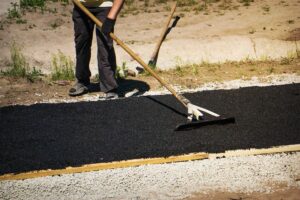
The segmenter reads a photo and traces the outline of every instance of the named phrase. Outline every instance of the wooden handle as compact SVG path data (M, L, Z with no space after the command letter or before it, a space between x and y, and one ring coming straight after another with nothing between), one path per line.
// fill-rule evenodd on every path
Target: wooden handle
M150 59L149 63L152 63L155 67L156 63L156 62L158 54L159 51L162 43L165 37L166 33L168 30L170 22L173 16L176 9L177 3L176 1L173 7L172 7L170 16L168 18L164 28L163 29L160 36L158 43L157 43L153 53Z
M155 78L167 89L173 94L175 98L181 102L186 108L187 106L187 105L190 101L180 94L176 92L173 88L157 75L139 56L135 53L123 42L118 38L116 37L114 33L110 33L110 37L120 46L135 60ZM102 22L93 15L82 3L77 0L72 0L76 6L78 6L87 16L91 18L91 19L98 27L102 27Z

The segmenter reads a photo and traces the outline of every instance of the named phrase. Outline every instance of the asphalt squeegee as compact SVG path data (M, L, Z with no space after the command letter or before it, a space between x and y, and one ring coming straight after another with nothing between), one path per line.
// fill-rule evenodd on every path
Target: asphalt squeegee
M178 93L166 82L157 75L153 69L149 66L134 52L123 42L113 33L110 33L110 37L120 46L135 60L156 79L168 90L172 93L173 96L187 108L187 116L188 122L177 126L175 129L176 131L189 130L207 125L221 124L234 123L236 118L232 117L223 117L216 113L209 110L193 104L186 98L182 95ZM82 10L98 27L102 27L102 22L93 15L80 1L76 0L72 0L76 6ZM204 119L204 113L205 113L214 117L213 119L207 120Z

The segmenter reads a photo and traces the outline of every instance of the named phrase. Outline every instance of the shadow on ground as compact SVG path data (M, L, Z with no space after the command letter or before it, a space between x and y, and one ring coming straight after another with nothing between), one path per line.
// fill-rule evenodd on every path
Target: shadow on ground
M136 95L140 95L143 94L147 91L149 91L150 87L146 82L138 80L126 79L119 79L118 82L119 85L118 92L120 96L120 97L124 97L125 95L126 94L133 91L137 91L138 92L134 94ZM99 82L94 82L93 84L92 82L89 88L90 93L96 92L100 92Z

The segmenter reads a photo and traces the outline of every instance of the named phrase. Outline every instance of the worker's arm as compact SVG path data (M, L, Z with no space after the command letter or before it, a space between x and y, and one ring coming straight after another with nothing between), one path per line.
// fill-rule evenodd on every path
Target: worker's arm
M119 12L120 12L121 9L124 2L124 0L114 0L113 5L108 14L106 19L103 24L102 28L102 32L106 35L110 35L108 34L113 31L114 25Z
M124 2L124 0L114 0L113 3L113 5L107 17L108 18L114 20L118 17L117 16L121 9Z

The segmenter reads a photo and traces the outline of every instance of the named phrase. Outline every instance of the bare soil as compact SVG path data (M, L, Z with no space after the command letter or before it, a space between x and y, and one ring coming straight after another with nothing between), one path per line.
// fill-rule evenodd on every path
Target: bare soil
M234 1L216 1L205 6L202 2L195 5L189 5L185 6L178 4L175 16L181 17L176 26L167 37L168 49L172 55L176 52L182 49L182 43L187 47L192 47L195 51L195 41L214 41L214 39L230 37L261 38L265 39L294 41L299 40L300 34L299 30L300 26L299 14L300 2L297 0L283 1L279 0L270 1L264 0L259 0L252 2L247 6L241 1L236 0ZM71 16L73 5L62 6L60 3L48 1L46 10L42 11L39 9L24 12L21 18L21 22L17 23L15 19L7 19L7 14L0 15L0 46L1 50L0 59L0 69L5 69L10 61L10 47L13 42L21 46L26 57L31 66L40 69L46 73L52 72L51 63L52 56L60 51L65 54L75 59L73 32L73 25ZM149 59L163 27L174 1L161 1L167 3L157 3L159 1L150 0L148 4L143 1L133 1L132 5L127 4L122 10L117 21L115 31L116 35L135 50L143 59ZM124 59L129 64L128 57L120 47L116 46L117 56L121 66ZM97 73L96 61L95 57L96 45L94 40L91 64L91 69L94 74ZM236 47L228 45L228 52L236 51ZM159 61L165 60L163 57L159 57ZM161 54L166 53L162 49ZM168 47L172 44L172 48Z

